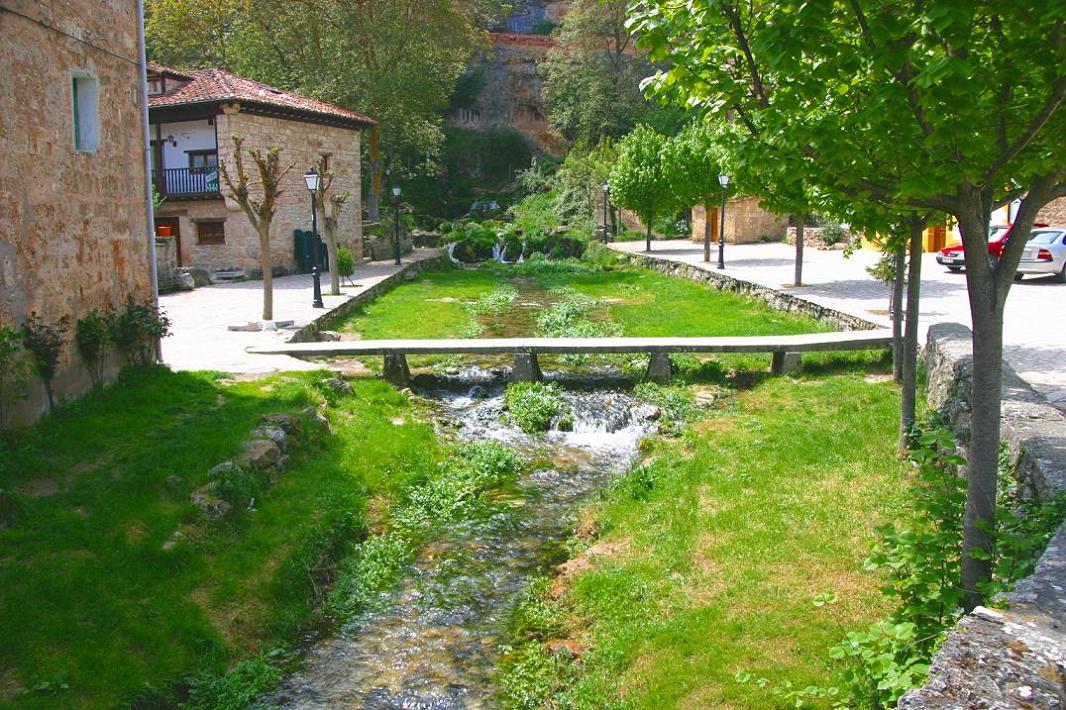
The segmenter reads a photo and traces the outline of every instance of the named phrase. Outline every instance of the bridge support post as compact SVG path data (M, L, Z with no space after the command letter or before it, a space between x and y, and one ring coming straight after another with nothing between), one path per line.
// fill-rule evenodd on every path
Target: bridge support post
M515 354L514 364L511 376L512 382L520 382L541 381L542 375L537 358L536 353L520 352Z
M404 354L386 354L384 357L384 363L383 376L389 382L400 388L408 388L410 385L410 371Z
M652 352L650 356L649 366L646 375L647 380L660 384L665 384L669 383L672 377L672 368L668 353L662 352Z
M772 354L771 369L771 375L780 375L799 370L801 362L801 353L795 352L775 351Z

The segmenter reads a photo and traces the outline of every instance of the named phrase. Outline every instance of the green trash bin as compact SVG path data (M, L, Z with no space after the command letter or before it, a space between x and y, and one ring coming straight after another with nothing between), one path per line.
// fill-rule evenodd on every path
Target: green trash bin
M310 273L313 261L312 256L312 232L308 230L294 230L294 257L297 273ZM318 238L319 256L319 269L320 273L328 272L328 257L325 244L320 234Z

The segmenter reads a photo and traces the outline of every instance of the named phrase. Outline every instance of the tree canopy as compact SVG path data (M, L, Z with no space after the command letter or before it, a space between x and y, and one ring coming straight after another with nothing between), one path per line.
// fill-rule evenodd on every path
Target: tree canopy
M650 251L651 226L655 218L671 210L676 204L663 162L662 147L666 138L649 126L639 125L618 143L618 157L611 171L609 180L612 199L619 205L636 213L645 224L647 231L647 247Z

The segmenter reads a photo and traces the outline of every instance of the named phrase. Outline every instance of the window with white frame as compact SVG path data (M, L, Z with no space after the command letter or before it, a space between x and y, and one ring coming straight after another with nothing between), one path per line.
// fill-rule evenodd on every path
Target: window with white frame
M71 75L73 144L76 151L81 152L93 153L98 149L100 140L99 105L100 84L96 77L80 72L76 72Z

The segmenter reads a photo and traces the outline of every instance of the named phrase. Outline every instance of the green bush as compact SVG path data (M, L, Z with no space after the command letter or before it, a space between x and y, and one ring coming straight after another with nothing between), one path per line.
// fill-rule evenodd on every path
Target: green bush
M335 266L338 274L343 277L349 277L353 275L355 270L355 261L352 253L348 248L342 247L337 250Z
M821 228L820 238L823 242L829 245L834 245L846 241L848 236L848 232L843 225L837 222L828 222Z
M474 223L457 224L455 228L445 236L442 242L446 244L451 243L455 245L452 253L455 258L464 263L474 263L484 261L491 258L497 242L496 230Z
M25 357L21 342L22 332L8 326L0 326L0 430L6 428L10 409L16 402L21 401L27 396L27 382L29 371L29 363Z
M63 334L69 329L69 318L65 317L55 324L46 324L34 311L24 324L22 330L22 344L29 353L34 370L44 383L50 408L54 406L52 383L64 342Z
M156 352L156 342L170 333L170 319L150 303L140 304L130 299L124 309L118 312L110 323L110 333L112 342L125 357L128 363L139 366L148 366L153 362Z
M545 234L538 234L527 237L526 248L529 253L540 253L553 259L574 258L581 258L588 246L588 240L571 232L559 233L552 232Z
M564 430L572 426L572 412L563 395L560 387L554 383L532 382L520 382L509 385L505 391L504 400L511 418L525 433L532 434L548 431L554 422L559 428Z
M102 383L104 358L110 341L109 327L113 314L93 309L75 323L75 341L79 352L89 371L94 387L100 387Z

